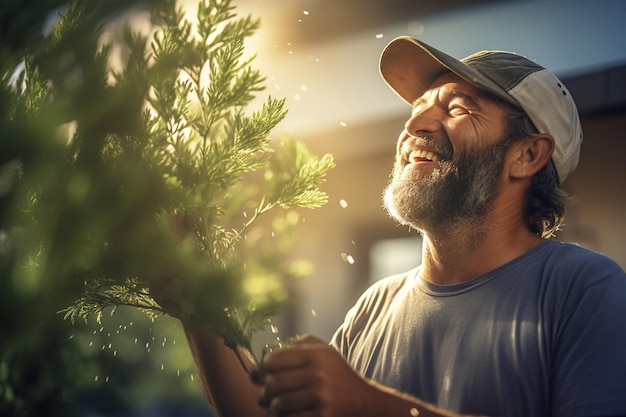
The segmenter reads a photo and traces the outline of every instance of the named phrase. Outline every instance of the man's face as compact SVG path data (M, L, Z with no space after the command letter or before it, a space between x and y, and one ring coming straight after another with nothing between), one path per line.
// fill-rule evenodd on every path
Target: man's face
M397 153L392 178L385 192L385 205L390 214L400 222L424 231L447 230L456 225L477 220L484 215L497 192L506 151L502 141L505 131L505 109L485 93L453 74L445 74L437 79L428 91L414 103L412 113L398 141Z

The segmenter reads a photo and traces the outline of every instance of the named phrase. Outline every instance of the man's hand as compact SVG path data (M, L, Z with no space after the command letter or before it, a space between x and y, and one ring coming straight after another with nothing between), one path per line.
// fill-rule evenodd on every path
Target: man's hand
M276 351L267 355L264 362L265 380L262 400L277 416L322 417L369 416L380 403L377 404L375 399L382 394L371 383L356 373L336 350L315 337L308 336L296 340L288 348Z

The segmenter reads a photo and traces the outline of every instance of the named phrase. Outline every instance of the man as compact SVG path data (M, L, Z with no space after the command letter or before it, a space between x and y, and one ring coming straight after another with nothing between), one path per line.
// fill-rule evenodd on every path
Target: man
M413 108L398 141L396 161L384 200L390 216L418 230L423 236L423 263L418 269L383 280L370 288L350 311L329 345L309 336L293 341L289 347L266 356L262 389L251 384L232 353L218 340L199 329L186 329L209 399L224 416L265 415L255 398L275 416L442 416L475 415L518 417L562 416L577 417L626 415L626 273L608 258L573 245L548 240L562 222L565 198L558 186L577 165L582 135L576 107L568 91L552 73L520 55L501 52L482 52L459 61L417 40L405 37L392 41L381 55L381 74L393 90Z

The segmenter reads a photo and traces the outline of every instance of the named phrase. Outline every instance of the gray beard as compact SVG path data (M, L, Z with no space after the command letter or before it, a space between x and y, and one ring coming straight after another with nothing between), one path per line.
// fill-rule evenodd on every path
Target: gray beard
M486 214L498 191L498 181L503 168L505 154L511 144L506 140L502 140L488 148L464 152L457 160L440 162L440 167L436 169L426 178L411 178L411 176L402 176L403 167L400 161L396 161L390 182L384 192L384 204L390 216L402 224L407 225L419 231L423 231L450 234L462 226L477 226ZM485 228L474 228L477 233Z

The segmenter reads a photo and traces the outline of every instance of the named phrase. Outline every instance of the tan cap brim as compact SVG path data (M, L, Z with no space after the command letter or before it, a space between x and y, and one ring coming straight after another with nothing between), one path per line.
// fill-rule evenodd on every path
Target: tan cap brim
M380 60L380 71L383 78L390 87L405 101L410 105L425 92L436 78L447 71L451 71L474 85L499 97L516 107L520 105L507 92L481 73L468 65L428 45L413 38L407 36L397 38L390 42L382 53Z

